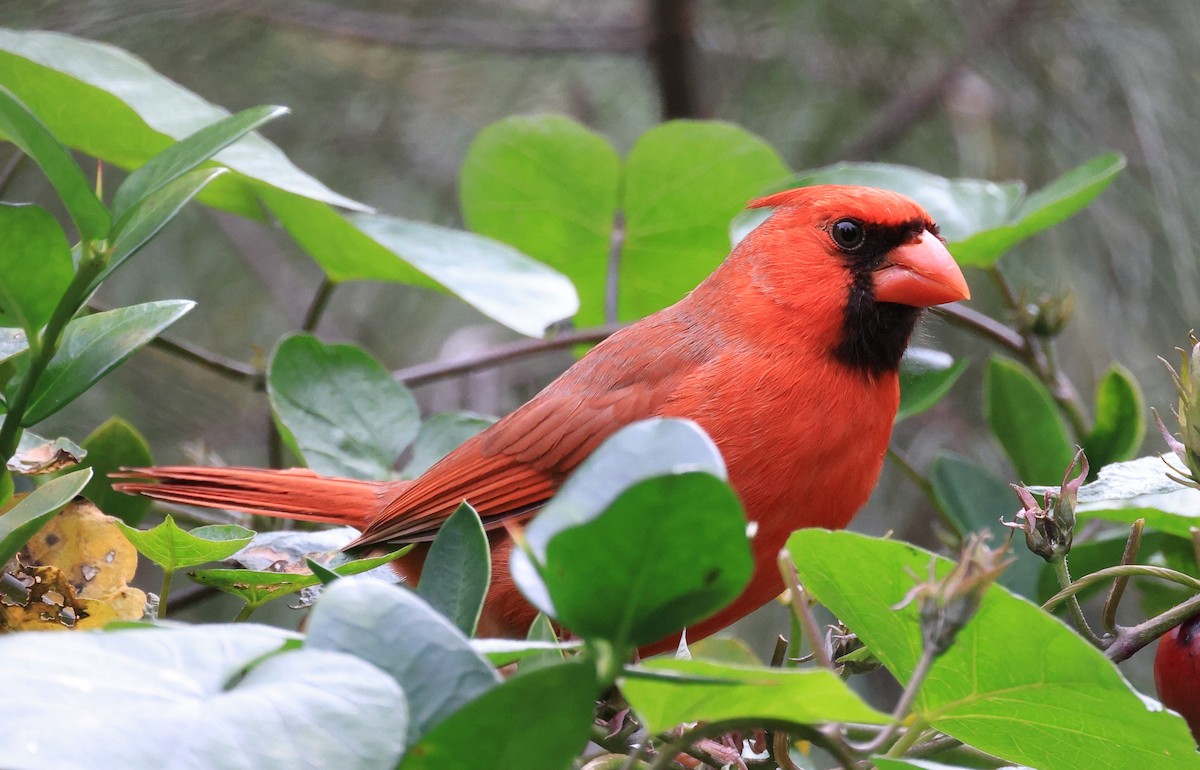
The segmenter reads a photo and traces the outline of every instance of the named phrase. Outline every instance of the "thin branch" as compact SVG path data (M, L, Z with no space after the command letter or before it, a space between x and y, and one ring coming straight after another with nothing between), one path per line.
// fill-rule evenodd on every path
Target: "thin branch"
M1188 618L1200 612L1200 594L1169 610L1138 625L1121 629L1113 642L1104 653L1114 663L1122 662Z
M877 117L872 127L845 151L839 154L839 158L852 160L872 158L904 136L912 127L934 109L944 94L973 60L992 47L1014 37L1023 25L1035 17L1032 11L1037 5L1032 0L1015 0L966 34L961 52L947 61L924 85L900 93L888 104L876 112Z
M310 333L315 331L327 307L332 295L338 284L334 283L326 276L321 282L305 314L301 327L302 331Z
M783 549L779 554L777 562L785 583L791 594L791 603L794 611L807 638L817 663L827 670L833 671L837 668L832 660L821 636L819 626L808 602L808 594L800 582L793 562L787 550Z
M852 746L853 749L865 754L874 754L889 743L901 727L911 708L917 694L938 655L934 646L928 645L923 647L921 656L893 711L891 723L871 741L861 746ZM910 726L906 735L908 745L912 745L925 727L918 728L920 722Z
M1020 356L1027 356L1027 347L1021 336L1005 325L987 315L956 302L951 304L931 308L932 313L955 325L975 332L990 339Z
M491 348L458 360L429 362L394 371L392 376L408 385L414 386L493 367L532 355L565 348L579 344L599 342L621 329L621 324L607 324L601 326L565 332L547 339L523 340Z
M1120 576L1114 580L1102 610L1102 626L1107 633L1112 634L1117 632L1116 613L1130 578L1129 576ZM1136 560L1140 546L1141 538L1145 522L1143 518L1138 518L1132 525L1120 563L1123 566L1132 565Z
M225 378L252 385L257 389L263 388L263 373L255 367L225 356L213 352L187 341L164 335L159 335L148 344L152 347L161 350Z
M586 26L556 23L515 25L503 23L494 18L418 19L395 14L358 10L325 3L302 0L226 0L222 2L197 0L188 6L193 12L203 14L226 14L299 28L326 38L336 37L404 48L427 49L460 49L530 55L551 53L572 54L636 54L645 49L645 31L639 22L632 20L623 24Z
M1115 577L1151 577L1174 583L1195 591L1200 592L1200 580L1184 573L1168 568L1149 565L1130 564L1108 567L1086 575L1070 583L1041 605L1044 610L1051 611L1059 604L1090 586Z

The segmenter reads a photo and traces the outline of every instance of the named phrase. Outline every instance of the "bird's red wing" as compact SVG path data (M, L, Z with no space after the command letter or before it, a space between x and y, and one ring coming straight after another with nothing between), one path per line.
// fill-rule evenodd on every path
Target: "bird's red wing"
M663 353L663 344L646 348L620 333L604 342L533 400L451 452L392 500L368 526L352 547L388 542L415 542L432 540L438 529L464 499L478 511L486 529L500 528L505 520L530 514L552 497L566 477L607 437L626 424L660 414L679 383L696 367L698 350ZM664 333L674 332L673 324L661 322L655 325Z

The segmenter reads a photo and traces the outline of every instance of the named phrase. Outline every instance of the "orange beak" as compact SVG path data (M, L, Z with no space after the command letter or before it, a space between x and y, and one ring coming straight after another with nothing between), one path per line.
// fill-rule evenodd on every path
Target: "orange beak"
M917 307L927 307L970 298L970 291L962 272L940 239L926 229L917 242L899 246L888 253L886 264L874 273L875 300Z

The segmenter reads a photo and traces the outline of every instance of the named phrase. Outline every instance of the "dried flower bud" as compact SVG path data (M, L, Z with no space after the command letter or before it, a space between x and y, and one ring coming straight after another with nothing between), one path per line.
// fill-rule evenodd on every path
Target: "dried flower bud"
M1184 464L1184 470L1172 468L1175 473L1167 476L1180 483L1200 490L1200 344L1193 332L1189 336L1191 350L1177 349L1181 355L1181 364L1179 373L1164 359L1160 358L1172 375L1179 397L1178 407L1174 412L1180 428L1179 440L1172 436L1155 410L1154 416L1164 440L1172 451Z
M1012 561L1007 559L1007 545L997 549L991 549L986 546L987 533L975 533L964 542L956 566L944 578L938 579L935 575L935 563L931 563L928 581L916 585L894 609L899 609L914 601L918 604L924 646L938 656L949 648L957 634L975 613L985 592L998 578Z
M1073 315L1075 300L1074 293L1068 290L1057 294L1042 294L1034 302L1022 302L1019 310L1018 325L1022 331L1046 338L1055 336L1063 329Z
M829 628L827 639L830 649L830 655L833 661L841 667L841 671L844 675L863 674L876 670L882 666L881 662L869 651L857 636L841 624Z
M1059 490L1048 490L1043 497L1043 502L1040 506L1031 491L1023 486L1011 485L1024 507L1015 516L1013 522L1000 522L1006 526L1024 531L1029 550L1049 562L1064 557L1071 549L1076 521L1075 513L1079 489L1089 473L1089 466L1082 448L1076 455L1065 473ZM1074 479L1070 478L1077 465L1081 465L1080 473Z

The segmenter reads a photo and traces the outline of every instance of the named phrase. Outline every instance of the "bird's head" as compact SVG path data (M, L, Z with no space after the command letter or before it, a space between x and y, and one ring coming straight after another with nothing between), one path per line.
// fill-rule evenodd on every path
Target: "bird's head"
M776 301L797 309L797 316L813 324L812 335L826 338L837 361L871 375L896 370L922 308L969 298L969 290L964 277L938 234L938 227L924 209L904 195L876 188L827 185L794 189L754 200L750 207L774 207L774 214L745 239L738 249L750 263L754 283Z

